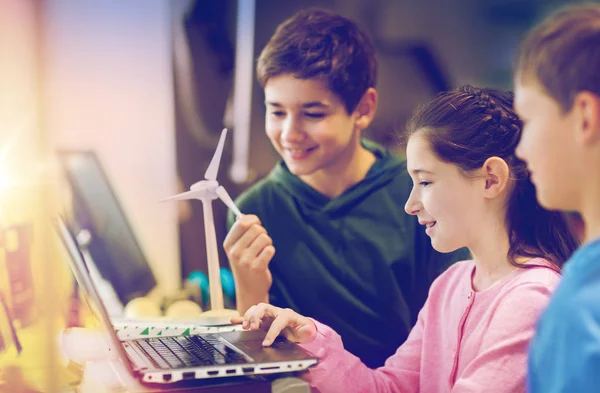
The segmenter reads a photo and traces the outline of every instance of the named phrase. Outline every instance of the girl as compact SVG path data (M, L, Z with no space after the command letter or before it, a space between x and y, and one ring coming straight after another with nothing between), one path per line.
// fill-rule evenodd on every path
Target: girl
M407 170L413 181L413 189L405 207L406 212L416 216L431 239L432 245L437 251L450 252L466 245L474 259L454 264L433 283L427 300L407 340L381 368L370 370L355 357L344 350L338 335L329 327L291 311L264 304L253 306L244 316L231 320L247 329L268 329L263 345L270 345L278 334L282 333L322 360L309 371L311 384L321 392L525 392L527 346L533 334L537 318L559 281L561 265L578 245L561 213L545 211L536 202L535 192L524 163L514 155L521 132L521 122L512 110L513 96L510 92L466 87L442 94L418 111L408 123L406 133Z

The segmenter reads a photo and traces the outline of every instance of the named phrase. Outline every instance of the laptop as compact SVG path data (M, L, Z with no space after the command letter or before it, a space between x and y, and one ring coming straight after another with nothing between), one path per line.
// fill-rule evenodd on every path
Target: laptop
M111 348L130 373L142 382L154 384L167 384L187 380L200 380L227 377L280 373L304 370L317 363L318 359L312 356L296 344L280 336L271 347L261 347L266 333L261 331L238 331L209 334L141 338L121 341L117 335L92 279L84 258L74 235L60 216L55 222L55 227L70 257L69 264L79 285L84 292L86 300L108 333Z

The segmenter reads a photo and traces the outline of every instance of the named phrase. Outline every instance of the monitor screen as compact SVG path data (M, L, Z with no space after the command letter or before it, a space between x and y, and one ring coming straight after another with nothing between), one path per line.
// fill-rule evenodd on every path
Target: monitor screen
M86 247L102 277L110 283L123 305L133 298L146 295L156 284L156 280L116 196L96 154L91 151L61 151L58 156L72 189L74 221L71 225L78 231L87 230L91 236Z

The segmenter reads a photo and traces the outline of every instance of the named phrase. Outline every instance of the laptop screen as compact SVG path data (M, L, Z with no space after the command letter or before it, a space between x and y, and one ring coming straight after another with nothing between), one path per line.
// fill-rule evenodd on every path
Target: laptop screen
M133 367L112 326L112 322L97 290L91 278L90 273L83 256L76 242L75 237L62 218L58 217L55 222L55 228L69 256L69 264L78 283L90 308L99 319L103 326L106 330L111 341L111 350L117 351L118 356L133 375L134 371Z
M91 151L59 151L59 158L72 189L75 221L73 224L76 231L87 230L91 235L90 242L86 247L100 273L113 287L123 306L133 298L146 295L157 284L152 271L136 239L118 200L96 155Z

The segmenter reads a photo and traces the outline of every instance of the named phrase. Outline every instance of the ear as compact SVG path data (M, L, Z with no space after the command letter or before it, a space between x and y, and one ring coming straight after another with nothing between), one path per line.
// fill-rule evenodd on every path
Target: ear
M483 175L485 182L485 197L492 199L496 197L506 189L509 180L510 170L506 162L502 158L496 157L489 157L482 166Z
M600 97L592 92L584 91L577 94L574 99L573 110L576 116L577 126L576 141L583 145L588 145L600 141Z
M366 129L371 123L376 112L378 99L378 94L374 88L368 88L362 97L357 106L353 114L356 116L355 125L360 130Z

